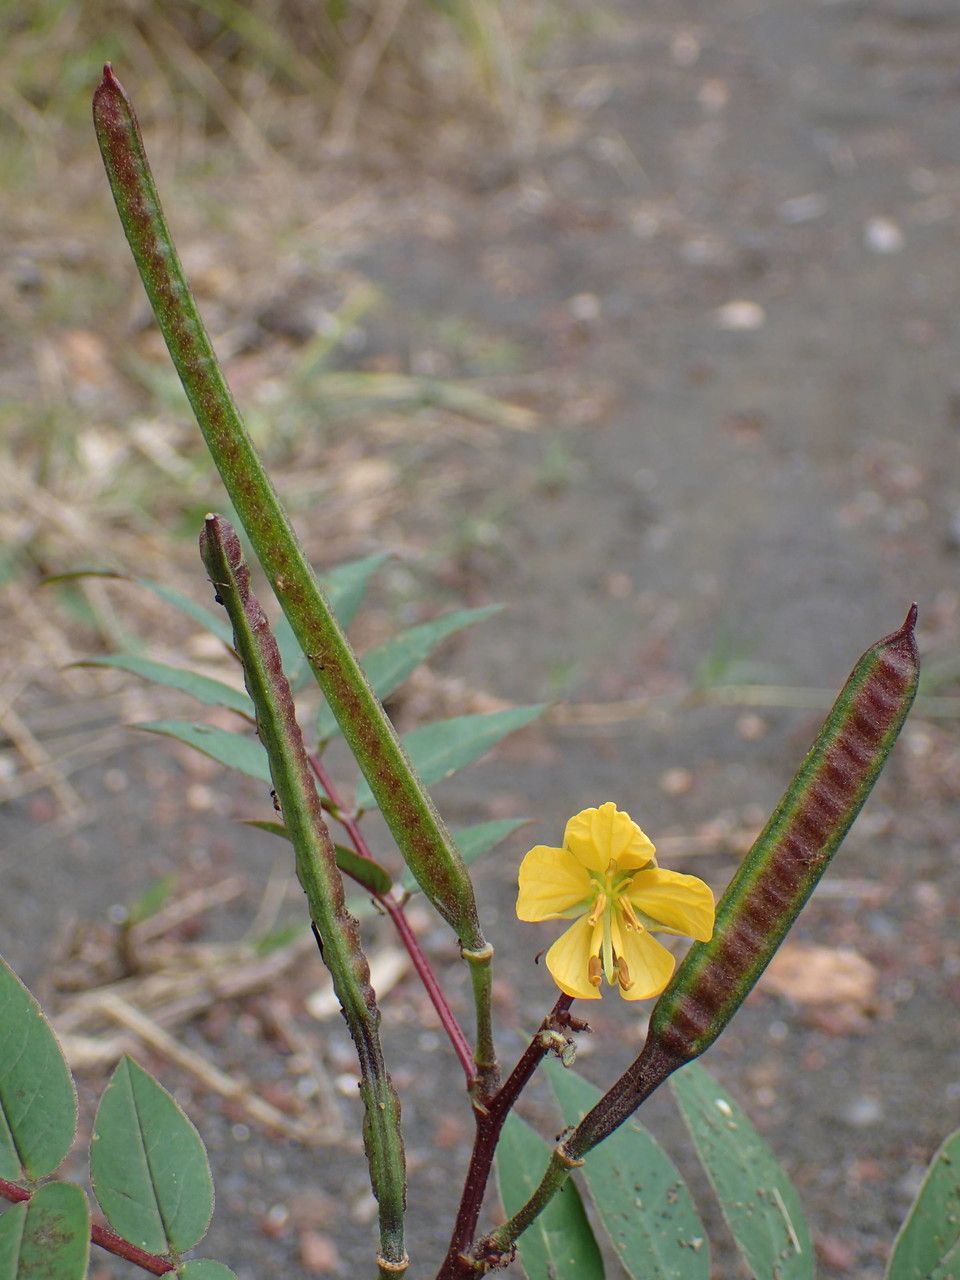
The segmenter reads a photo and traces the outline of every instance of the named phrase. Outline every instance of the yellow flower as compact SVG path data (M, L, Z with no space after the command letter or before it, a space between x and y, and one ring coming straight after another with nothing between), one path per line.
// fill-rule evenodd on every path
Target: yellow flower
M577 919L546 952L546 965L562 993L581 999L598 999L603 975L627 1000L647 999L663 992L675 968L675 957L650 934L655 931L709 940L714 927L714 897L707 884L695 877L658 868L653 844L631 817L609 801L598 808L585 809L567 822L562 849L539 845L527 852L519 869L518 919L531 922L560 918Z

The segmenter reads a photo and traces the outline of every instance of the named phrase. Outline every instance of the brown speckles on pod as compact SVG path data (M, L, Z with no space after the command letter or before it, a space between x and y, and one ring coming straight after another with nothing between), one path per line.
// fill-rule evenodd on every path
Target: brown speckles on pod
M681 1025L687 1026L685 1056L692 1059L712 1043L756 981L815 886L865 800L900 729L915 694L920 667L915 640L916 606L912 606L902 627L870 648L857 663L798 773L718 905L716 932L710 942L694 945L658 1003L651 1021L651 1035L669 1033L675 1047Z

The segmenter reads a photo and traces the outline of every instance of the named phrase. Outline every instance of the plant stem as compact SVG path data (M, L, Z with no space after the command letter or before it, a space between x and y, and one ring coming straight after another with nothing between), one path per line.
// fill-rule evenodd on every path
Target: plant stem
M380 1017L357 922L346 909L342 880L295 711L292 693L282 669L280 652L259 602L251 591L238 537L230 524L220 516L208 514L200 541L201 554L219 601L226 609L233 627L235 647L243 664L245 684L256 709L257 732L268 754L273 783L288 834L295 852L298 877L306 895L314 932L357 1053L360 1069L359 1091L364 1107L363 1139L380 1223L379 1269L382 1275L401 1276L409 1262L404 1247L405 1165L399 1101L386 1067L379 1033Z
M90 1236L91 1242L116 1256L133 1263L153 1275L164 1275L175 1271L175 1265L169 1260L157 1255L151 1254L126 1240L110 1229L96 1224L91 1224ZM31 1197L31 1193L17 1184L0 1179L0 1196L13 1203L28 1201Z
M391 919L436 1012L465 1074L468 1087L474 1086L477 1074L473 1054L465 1035L439 984L438 980L406 916L402 903L392 894L382 894L366 889ZM345 811L331 775L317 753L311 753L308 758L312 768L324 792L337 810L336 817L346 831L358 855L372 861L373 855L355 817Z
M501 1088L483 1105L474 1105L476 1125L474 1145L455 1224L447 1253L436 1280L458 1280L476 1273L478 1265L467 1253L474 1236L500 1133L507 1116L539 1064L552 1047L550 1037L574 1024L568 1013L574 998L562 994L530 1042ZM586 1029L586 1024L578 1023L576 1029Z
M479 1070L489 1084L494 1078L489 991L489 948L480 925L473 886L463 858L436 810L326 600L242 421L192 296L164 216L132 105L108 64L92 101L95 127L115 203L147 295L214 462L279 603L406 862L426 895L456 932L472 971L481 963L483 974L474 978Z

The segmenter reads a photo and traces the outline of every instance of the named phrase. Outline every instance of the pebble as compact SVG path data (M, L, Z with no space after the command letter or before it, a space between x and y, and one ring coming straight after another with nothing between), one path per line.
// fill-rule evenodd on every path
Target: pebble
M876 1098L868 1095L861 1095L853 1100L841 1113L842 1120L853 1128L866 1128L874 1126L882 1119L883 1111L880 1101Z
M882 217L875 217L868 220L864 228L864 241L867 248L879 254L892 254L900 251L905 243L903 233L898 224L890 219Z
M715 322L719 328L729 331L754 331L762 327L766 320L766 313L763 307L752 301L744 299L736 299L728 302L716 310L714 314Z

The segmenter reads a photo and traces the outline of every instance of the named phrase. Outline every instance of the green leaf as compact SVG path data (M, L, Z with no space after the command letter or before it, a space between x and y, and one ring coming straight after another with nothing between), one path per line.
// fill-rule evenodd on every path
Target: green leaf
M574 1182L570 1178L518 1240L518 1250L528 1280L602 1280L604 1273L601 1255ZM505 1212L510 1217L524 1205L538 1185L550 1155L550 1148L529 1125L512 1112L507 1117L497 1148L496 1161L497 1182Z
M344 630L349 627L361 605L371 578L389 557L389 553L379 553L337 566L320 577L319 581L335 616ZM310 677L305 658L286 616L281 614L272 630L280 650L283 668L294 691L302 687Z
M232 647L233 640L231 627L225 618L198 604L189 597L159 582L139 577L133 580L179 610L206 630L210 631L228 646Z
M353 850L345 846L334 845L337 867L373 893L382 894L390 893L393 883L392 878L387 870L374 860L362 857ZM254 827L288 840L290 836L282 823L258 820L250 820L244 824Z
M886 1274L886 1280L950 1280L960 1274L960 1129L946 1139L932 1160L916 1198L896 1238Z
M420 664L427 660L444 639L499 612L502 606L494 606L456 611L430 622L410 628L367 654L362 660L362 666L376 695L383 701L401 685ZM324 701L319 708L316 727L317 738L321 741L326 741L338 732L337 723L328 705Z
M493 820L481 823L453 832L454 839L460 850L464 861L468 865L508 836L515 830L529 822L529 818ZM411 872L407 870L402 877L400 882L403 889L409 893L419 892L419 887Z
M705 1231L686 1186L672 1161L648 1132L636 1121L631 1119L590 1153L582 1171L590 1196L627 1274L637 1280L708 1280L710 1273L710 1252ZM602 1096L599 1090L551 1056L544 1065L566 1126L575 1126Z
M175 720L140 722L135 727L145 731L171 737L188 745L217 761L267 784L272 784L267 755L259 739L212 726Z
M336 863L339 868L364 887L377 894L386 894L390 892L393 882L392 877L381 865L371 859L363 858L352 849L338 844L335 848Z
M73 1081L54 1034L39 1005L5 962L0 958L0 1138L0 1176L10 1181L34 1180L53 1174L69 1151L76 1133L77 1099Z
M171 1096L146 1072L127 1056L120 1061L102 1098L96 1115L90 1151L90 1173L95 1196L113 1228L124 1238L153 1253L183 1252L195 1246L206 1232L213 1210L213 1185L206 1153L198 1132Z
M672 1076L671 1085L684 1120L721 1207L722 1213L755 1280L810 1280L815 1274L815 1260L810 1235L798 1196L793 1185L745 1114L698 1063L690 1063Z
M177 882L177 875L169 874L154 881L136 900L128 910L126 923L132 927L158 913L168 902Z
M205 705L222 706L250 718L253 714L253 704L246 693L218 680L191 671L132 655L114 654L93 657L72 665L79 666L100 666L121 669L153 682L185 692Z
M206 1259L193 1259L182 1265L177 1274L184 1280L237 1280L235 1273L222 1263Z
M0 1217L0 1278L7 1280L83 1280L87 1273L90 1243L90 1225L87 1199L80 1187L64 1182L50 1182L37 1189L28 1201L16 1204Z
M541 705L512 708L487 714L468 715L429 724L414 730L403 737L403 744L424 785L430 786L453 774L490 750L506 736L531 722L543 712L545 706ZM358 809L370 809L376 803L367 782L362 781L357 789L356 804Z

